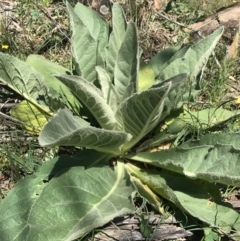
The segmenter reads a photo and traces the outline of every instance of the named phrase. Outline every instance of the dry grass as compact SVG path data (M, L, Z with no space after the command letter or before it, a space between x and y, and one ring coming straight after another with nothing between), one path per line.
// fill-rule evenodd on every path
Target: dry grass
M36 0L18 0L8 21L1 22L1 31L0 44L9 46L7 52L24 59L31 53L42 54L46 57L61 64L68 67L69 53L69 41L68 20L65 5L63 1L55 1L51 4L52 1L48 0L34 1ZM186 35L182 30L182 27L169 21L163 19L154 11L154 1L141 0L137 1L125 0L120 0L128 19L133 19L138 27L140 45L143 49L144 55L144 59L149 59L152 55L168 46L182 42ZM215 11L219 8L233 3L233 0L207 1L187 0L183 1L177 0L169 3L167 7L167 16L171 19L179 21L181 24L186 25L198 20L202 15L206 16ZM79 1L72 0L69 2L73 5ZM80 1L91 5L89 1ZM6 49L1 50L6 51Z
M7 21L2 21L2 32L0 42L3 45L9 46L8 50L4 51L23 59L25 59L30 54L42 54L51 60L59 62L59 63L67 66L66 59L69 59L69 39L68 22L65 4L60 1L47 7L42 6L36 1L28 1L26 0L17 2L17 5L13 7L11 16L9 17Z

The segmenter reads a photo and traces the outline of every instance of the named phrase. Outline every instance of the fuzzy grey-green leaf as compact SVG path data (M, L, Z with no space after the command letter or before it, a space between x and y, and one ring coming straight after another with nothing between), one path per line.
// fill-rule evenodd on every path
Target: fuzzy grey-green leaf
M180 58L175 59L160 73L159 78L160 81L167 79L181 73L186 73L190 76L194 86L195 88L196 82L196 78L200 71L202 71L202 70L206 63L210 55L214 49L219 40L222 35L224 27L220 27L219 29L214 32L214 33L203 39L198 42L189 48L187 50L184 55Z
M117 124L118 130L125 131L123 132L129 133L134 137L130 142L125 144L124 148L128 149L134 145L150 131L156 126L160 119L163 109L164 104L164 100L169 91L171 87L171 81L165 85L159 88L155 88L140 92L141 93L136 93L129 98L124 101L118 108L116 114Z
M96 80L97 74L95 68L96 65L97 67L97 56L96 54L98 50L98 42L92 37L90 32L89 30L84 24L72 8L68 2L67 4L67 8L69 15L70 21L70 25L72 33L71 41L73 61L75 68L76 72L84 78L89 81L92 82Z
M119 50L123 41L127 25L126 19L122 8L118 3L114 3L112 9L112 21L113 29L110 35L109 40L106 57L107 70L110 74L112 78L114 74L114 69L117 56Z
M77 116L73 116L71 112L67 109L63 109L58 112L45 126L40 134L39 139L40 145L45 146L75 146L92 148L101 152L111 153L118 154L122 153L121 147L124 143L129 141L131 139L131 135L127 133L118 131L113 131L92 127L89 124L89 123Z
M114 113L115 113L118 105L119 99L118 95L116 91L115 87L112 83L110 78L108 74L104 69L99 66L96 67L96 68L98 75L98 80L101 87L102 92L105 99L108 105L110 106Z
M74 8L74 11L82 22L86 27L89 31L90 34L97 44L97 64L95 65L103 65L103 61L105 58L105 48L106 48L108 44L109 32L109 25L103 17L88 7L80 3L77 3Z
M119 163L114 170L106 166L101 168L96 167L86 169L79 166L64 169L60 172L48 182L44 182L45 178L37 176L29 177L19 182L16 188L9 193L8 197L5 198L1 204L0 209L1 214L0 219L0 234L1 240L8 241L21 241L19 240L32 241L54 240L69 241L74 240L85 235L93 229L102 226L110 221L115 217L134 212L135 208L131 201L131 195L134 190L134 188L130 181L129 177L124 168L123 164Z
M126 96L126 91L129 85L132 83L134 87L134 94L137 90L138 86L138 45L137 32L135 24L133 22L129 22L127 26L126 32L121 46L118 52L114 71L114 83L121 102Z
M83 79L82 77L71 75L56 75L56 77L66 85L75 95L88 109L96 119L101 126L102 127L106 129L111 130L115 129L116 122L114 114L110 106L109 106L104 98L102 91L99 89L92 83Z
M190 178L196 179L198 178L206 180L210 182L218 182L223 184L236 186L240 186L240 177L239 173L240 163L240 150L233 147L230 140L229 145L218 144L212 145L204 145L204 143L200 146L185 148L181 147L173 148L169 150L163 150L159 152L147 153L143 153L133 154L128 156L129 158L137 161L149 163L155 166L167 169L176 172L183 174Z

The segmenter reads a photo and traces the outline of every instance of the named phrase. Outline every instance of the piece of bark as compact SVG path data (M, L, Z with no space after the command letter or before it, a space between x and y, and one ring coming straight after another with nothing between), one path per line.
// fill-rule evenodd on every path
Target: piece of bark
M154 9L157 11L161 10L166 3L170 1L168 0L155 0L154 3Z
M234 200L236 201L231 200L229 201L228 201L233 207L234 208L239 209L240 207L240 200Z
M237 31L230 46L228 48L227 54L227 58L236 58L238 54L239 40L239 31ZM238 28L239 30L239 27Z
M110 224L105 227L98 233L94 236L94 240L99 241L128 241L130 240L135 241L139 241L146 240L146 236L145 238L140 231L139 227L141 220L136 216L127 216L125 217L119 217L112 222L115 224ZM167 240L171 239L172 240L192 236L193 234L189 231L184 230L184 229L177 226L176 220L172 217L162 221L160 215L153 215L144 218L149 220L149 225L153 232L152 234L153 236L151 240L154 241ZM160 225L158 225L160 221Z
M210 34L222 25L225 27L224 36L228 37L229 39L233 39L238 28L240 17L240 3L238 3L228 7L220 9L215 13L202 22L195 23L189 26L189 28L195 31L199 31L203 36L206 36Z
M196 23L189 26L188 32L193 30L192 35L193 39L194 38L198 36L207 36L213 32L218 28L221 26L224 26L224 31L223 36L228 39L229 44L228 48L227 55L228 58L232 58L237 56L237 51L239 43L239 35L240 13L240 3L236 3L234 4L220 9L214 14L207 18L205 21Z

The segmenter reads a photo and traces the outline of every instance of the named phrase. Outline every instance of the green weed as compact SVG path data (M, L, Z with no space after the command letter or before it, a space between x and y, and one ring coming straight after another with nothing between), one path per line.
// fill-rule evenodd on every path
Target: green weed
M12 32L10 24L2 26L2 35L0 38L0 44L1 51L8 52L22 59L32 53L37 53L42 54L47 58L64 66L68 67L69 53L69 36L67 16L64 3L60 1L51 6L52 1L48 0L32 1L34 0L22 0L15 10L18 20L18 24L21 30L20 32ZM231 60L224 59L226 52L222 44L216 52L216 57L212 56L207 66L202 83L202 92L198 99L201 104L200 108L204 108L206 105L216 107L223 105L230 109L237 109L238 107L234 102L234 98L238 96L238 92L234 91L234 97L231 90L232 87L239 88L239 59ZM140 43L145 53L144 58L145 60L161 49L174 42L177 43L186 37L179 25L169 21L163 21L150 7L147 1L141 1L138 4L134 1L127 1L123 7L130 10L127 14L137 23ZM38 147L35 142L29 142L24 147L24 142L19 143L17 147L14 141L13 142L2 146L0 159L3 163L2 168L9 167L14 175L16 181L21 177L18 172L30 173L34 172L44 159L45 160L54 155L54 151L46 150ZM188 26L190 24L201 20L219 8L231 3L234 1L205 1L207 7L202 5L200 1L192 0L186 0L184 1L172 1L168 7L167 13L172 16L180 22ZM235 131L240 129L239 119L228 121L222 130L231 130ZM177 143L187 136L187 132L185 128L179 134L176 140ZM219 240L221 239L220 235L209 233L208 236L213 236ZM195 129L196 135L201 136L201 129ZM220 61L220 67L216 60ZM233 190L229 190L228 196Z

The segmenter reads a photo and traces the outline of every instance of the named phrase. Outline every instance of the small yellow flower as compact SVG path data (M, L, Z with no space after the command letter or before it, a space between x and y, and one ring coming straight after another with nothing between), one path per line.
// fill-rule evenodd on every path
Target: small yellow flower
M240 97L236 97L235 104L239 105L240 103Z
M2 49L4 50L8 50L9 48L9 46L5 44L2 44Z

